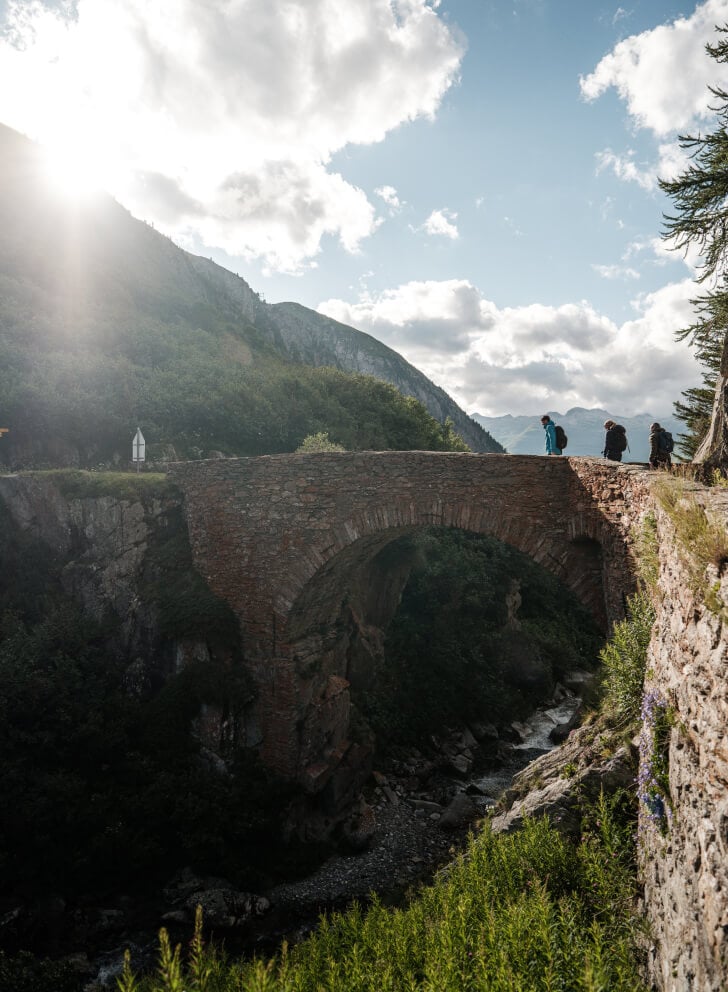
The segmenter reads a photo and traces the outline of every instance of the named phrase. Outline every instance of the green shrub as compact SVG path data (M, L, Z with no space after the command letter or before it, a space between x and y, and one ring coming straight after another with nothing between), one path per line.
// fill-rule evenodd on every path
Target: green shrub
M405 908L386 908L377 901L365 912L360 906L321 920L318 930L302 943L269 960L231 961L220 949L201 949L199 926L187 962L162 931L159 975L136 981L128 969L121 986L122 992L170 992L183 989L212 992L393 992L464 992L511 992L515 989L569 992L635 992L645 988L639 977L636 943L633 824L623 822L622 798L615 802L599 801L578 844L566 840L544 820L527 822L523 831L512 835L494 835L487 827L432 885L421 890Z
M603 683L606 691L605 706L619 719L629 722L635 722L639 716L646 670L647 650L655 617L655 609L647 593L639 591L628 600L627 618L615 625L610 639L599 655L604 666Z
M317 432L317 433L306 436L295 451L301 453L326 452L343 452L346 450L343 445L338 444L330 439L328 432Z

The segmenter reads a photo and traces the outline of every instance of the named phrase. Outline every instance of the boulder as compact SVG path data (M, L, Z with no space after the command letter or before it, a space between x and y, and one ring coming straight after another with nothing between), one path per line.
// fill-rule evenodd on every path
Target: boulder
M459 793L452 800L438 821L438 825L442 830L451 831L459 829L467 826L479 817L478 809L471 799L464 793Z
M460 777L464 778L471 772L473 765L473 758L465 753L461 753L448 757L448 767Z
M609 794L634 782L635 770L632 756L626 747L619 747L611 756L604 758L593 757L591 764L582 765L566 777L564 770L570 756L568 751L562 755L561 764L557 763L558 752L547 755L530 766L531 775L538 765L542 773L539 786L531 788L525 796L513 799L513 789L505 796L511 806L492 820L491 826L494 833L509 833L521 828L526 818L548 817L552 824L564 833L573 836L578 836L581 828L581 808L585 800L594 801L603 789L605 794Z
M185 901L184 907L190 915L190 918L194 918L197 906L201 907L204 921L207 927L229 929L244 926L254 917L263 915L270 907L269 901L264 897L230 888L202 889L191 893Z

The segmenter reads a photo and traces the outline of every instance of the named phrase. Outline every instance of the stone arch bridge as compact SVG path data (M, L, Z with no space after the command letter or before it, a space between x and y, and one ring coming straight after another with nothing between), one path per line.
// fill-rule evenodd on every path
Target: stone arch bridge
M311 795L328 788L335 807L351 782L350 770L363 762L357 745L348 741L350 682L365 679L367 666L381 649L382 629L395 611L410 565L387 562L387 546L403 535L434 524L492 536L519 549L561 579L591 611L604 629L623 614L625 596L633 586L630 550L632 529L649 503L647 473L637 466L621 466L595 459L450 453L388 452L294 454L176 464L168 473L182 490L195 564L214 592L230 604L240 620L245 660L257 684L258 699L242 733L248 744L259 746L265 763L285 777L298 780Z

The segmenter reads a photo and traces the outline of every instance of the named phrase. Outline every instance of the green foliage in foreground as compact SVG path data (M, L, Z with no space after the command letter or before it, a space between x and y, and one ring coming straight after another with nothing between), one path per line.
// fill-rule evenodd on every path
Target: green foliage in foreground
M564 586L527 556L496 540L454 529L432 528L415 539L407 539L387 549L387 555L410 553L416 559L397 614L387 631L386 658L373 688L355 702L382 741L421 743L439 729L473 720L507 721L525 715L548 696L556 681L572 668L594 666L603 640L589 613ZM508 625L507 595L520 596L513 624Z
M603 683L605 690L604 708L619 719L633 724L639 717L646 669L647 651L655 618L655 609L647 592L639 592L629 598L626 619L615 625L611 639L605 646L600 655L604 668Z
M182 961L181 949L171 950L165 931L162 935L159 974L137 981L128 969L119 986L122 992L321 992L503 992L549 990L564 992L636 992L645 988L638 975L635 939L638 927L633 915L633 822L625 822L610 804L602 799L578 845L566 840L543 820L530 822L517 835L493 835L487 827L433 885L420 891L406 908L387 908L376 902L366 911L358 907L322 920L317 931L301 944L269 960L232 962L220 950L201 948L199 927L187 961Z

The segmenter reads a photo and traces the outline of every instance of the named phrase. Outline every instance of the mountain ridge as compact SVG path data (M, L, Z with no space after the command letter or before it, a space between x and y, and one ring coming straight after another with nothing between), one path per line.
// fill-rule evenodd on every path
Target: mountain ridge
M603 424L609 418L626 427L629 449L623 456L623 460L643 463L649 460L649 428L651 423L658 421L677 438L682 428L680 422L672 415L656 417L649 413L642 413L629 417L620 417L600 408L572 407L563 414L557 411L546 411L553 420L563 426L568 438L567 454L601 456L604 446L605 430ZM544 439L540 416L504 414L495 418L473 412L472 417L478 422L512 454L544 454Z
M447 446L446 417L474 451L501 451L501 447L443 391L391 349L367 335L295 303L266 304L242 277L206 258L188 253L103 193L73 204L54 192L44 176L41 152L29 139L0 124L0 415L11 432L0 447L0 458L22 468L123 463L126 446L137 426L161 446L183 458L217 448L224 454L258 454L296 449L304 434L325 430L347 447L435 447ZM374 374L381 387L363 379Z

